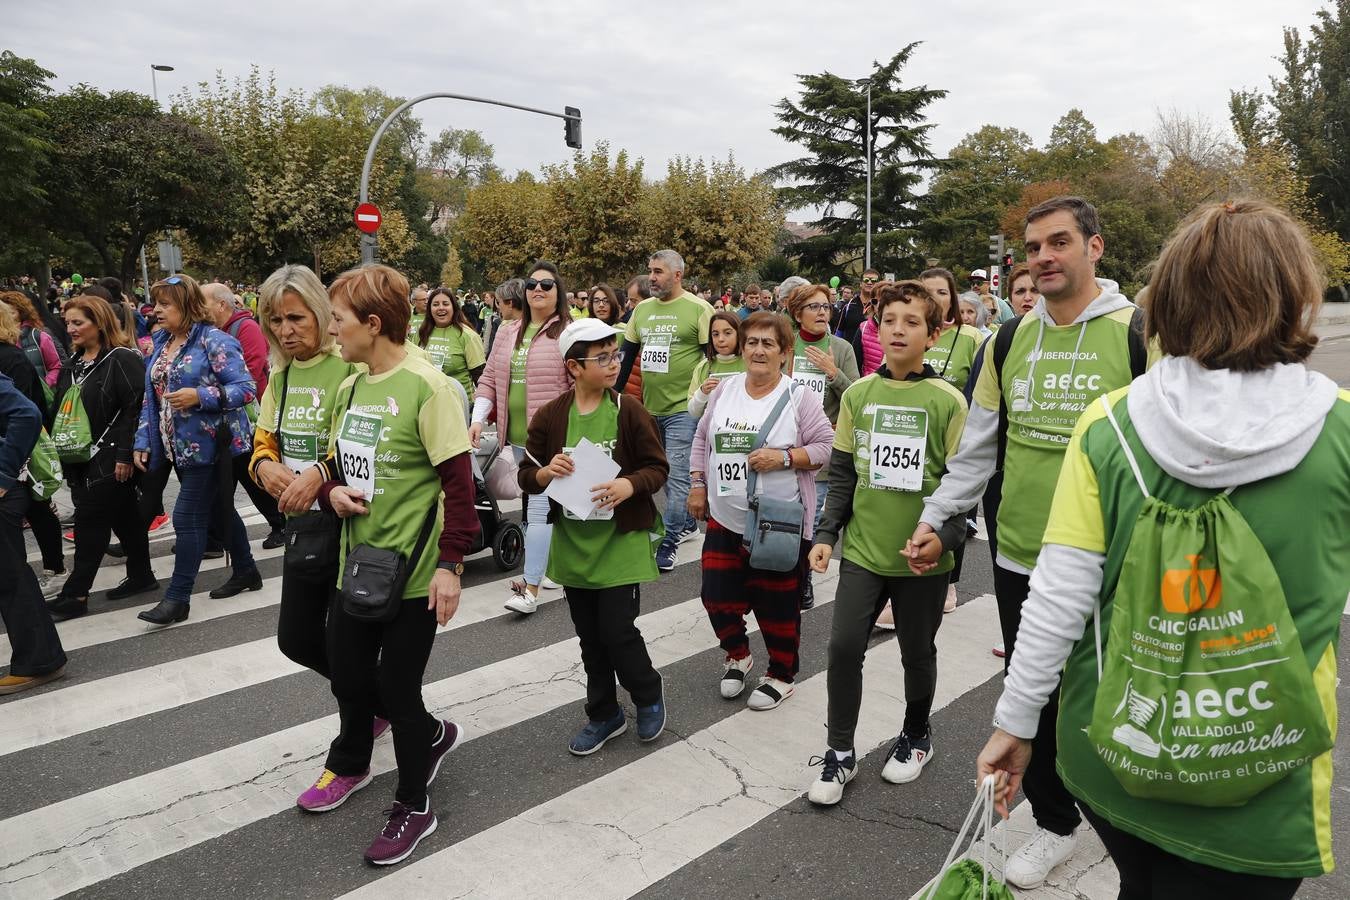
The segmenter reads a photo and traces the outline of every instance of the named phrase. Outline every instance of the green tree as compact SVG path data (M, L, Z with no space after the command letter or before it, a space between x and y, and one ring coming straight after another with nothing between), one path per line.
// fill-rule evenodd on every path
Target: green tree
M47 101L48 134L55 148L43 169L41 180L48 199L47 229L57 236L86 243L99 258L105 272L116 274L129 284L141 245L149 238L168 229L181 229L192 237L207 238L222 231L235 213L241 186L239 167L218 138L179 116L162 113L150 98L130 92L103 93L83 83Z
M764 178L747 176L732 158L707 162L678 157L669 162L666 178L650 188L647 207L646 253L669 246L686 258L686 278L719 289L733 273L755 264L770 254L783 220L772 185ZM639 267L646 261L641 255L636 261Z
M51 93L47 82L54 76L31 59L22 58L7 50L0 54L0 194L6 201L0 205L0 234L3 238L0 261L6 271L29 267L44 257L47 243L45 232L32 226L42 218L46 198L39 175L54 147L47 138L47 116L42 107Z
M517 275L534 259L544 255L549 246L545 238L544 210L548 200L548 187L523 171L514 178L490 181L471 190L466 200L465 210L455 223L453 239L467 264L486 274L489 281L495 284ZM565 221L556 224L565 227Z
M581 284L625 278L641 269L651 248L644 245L643 199L645 191L642 161L630 162L626 151L619 151L611 164L608 143L600 141L587 156L577 150L571 164L550 166L544 169L548 206L544 219L548 251L571 282Z
M923 261L915 252L916 226L920 219L916 193L926 174L938 164L929 147L929 133L934 126L926 121L926 108L948 92L923 85L904 85L899 74L918 46L917 42L905 46L884 64L875 63L867 81L871 86L871 117L868 121L866 93L857 83L829 72L797 76L803 90L796 101L784 97L776 106L777 135L804 147L807 155L771 168L767 174L777 182L788 183L778 191L783 208L819 207L823 215L812 223L823 234L791 245L788 252L798 258L803 271L821 274L862 258L865 236L866 178L868 169L867 136L869 125L873 138L873 180L872 203L873 262L877 267L906 271Z
M463 275L459 253L453 242L447 244L446 256L439 274L438 284L452 291L457 290L463 282Z

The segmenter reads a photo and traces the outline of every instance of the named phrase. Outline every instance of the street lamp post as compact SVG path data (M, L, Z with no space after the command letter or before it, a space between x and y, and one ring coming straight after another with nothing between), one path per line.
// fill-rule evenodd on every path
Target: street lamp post
M865 135L866 171L865 221L865 268L872 268L872 184L874 167L871 102L872 83L870 78L859 79L857 84L865 89L866 100Z
M174 70L173 66L162 64L150 64L152 79L152 90L154 99L158 107L157 81L156 73L160 71L168 72ZM144 288L146 292L145 297L149 298L148 292L150 287L147 262L144 245L143 243L140 252L140 263Z
M454 99L500 106L563 119L565 124L565 140L568 146L574 149L582 149L580 128L581 120L580 110L574 107L568 107L561 113L485 98L442 92L421 95L405 102L392 111L378 127L369 145L361 174L359 189L359 202L363 204L368 201L369 178L378 143L394 119L412 106L425 100L436 98ZM377 240L374 233L363 233L361 240L362 265L374 263Z

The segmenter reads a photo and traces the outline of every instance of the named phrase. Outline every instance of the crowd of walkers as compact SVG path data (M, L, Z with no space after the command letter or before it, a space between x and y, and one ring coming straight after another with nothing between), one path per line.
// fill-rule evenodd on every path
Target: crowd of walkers
M931 268L899 280L868 268L855 288L798 279L722 293L686 289L682 256L660 249L621 292L605 283L570 292L558 267L544 260L480 297L417 286L382 264L351 269L326 286L305 266L284 265L246 302L228 286L175 275L149 286L147 315L117 284L79 285L54 325L23 290L0 294L0 582L15 586L0 603L14 655L0 692L14 693L60 677L67 662L54 622L86 614L95 573L115 533L127 575L107 596L159 595L139 617L158 627L186 620L203 557L228 551L230 575L209 593L219 599L263 586L233 494L241 483L270 527L263 547L285 547L277 641L284 655L329 680L341 722L320 775L296 802L309 813L331 812L370 781L373 742L391 730L398 772L393 808L364 858L380 866L404 861L437 825L429 788L463 731L427 711L420 688L436 632L456 614L465 557L482 546L473 497L486 486L474 451L494 439L509 476L493 490L524 498L524 571L502 603L521 617L536 612L541 591L564 590L587 678L585 720L567 750L587 757L630 726L616 688L629 692L640 741L660 738L668 718L665 687L638 627L642 588L676 567L679 544L703 530L700 595L724 657L717 693L769 712L793 697L804 612L815 604L813 584L839 558L828 650L826 729L806 795L817 806L837 805L860 768L857 731L865 654L874 627L895 630L904 674L904 719L878 774L892 785L916 781L937 750L930 717L940 673L936 641L981 510L991 552L1006 677L977 773L994 777L1002 810L1024 788L1037 826L1003 872L1013 886L1034 887L1071 854L1085 817L1118 863L1122 897L1292 897L1302 879L1328 872L1336 638L1350 570L1350 395L1306 367L1322 282L1306 235L1280 210L1245 200L1200 208L1170 238L1136 303L1094 272L1106 247L1095 209L1077 197L1057 197L1026 214L1026 262L1011 271L1005 301L977 268L963 293L949 269ZM161 592L147 549L170 476L176 478L174 572ZM67 577L52 492L63 478L74 502L74 567ZM595 452L610 466L581 486L589 507L555 488L596 471ZM41 576L26 563L25 521L41 548ZM766 658L758 678L747 614L753 613ZM1280 686L1254 672L1279 664Z

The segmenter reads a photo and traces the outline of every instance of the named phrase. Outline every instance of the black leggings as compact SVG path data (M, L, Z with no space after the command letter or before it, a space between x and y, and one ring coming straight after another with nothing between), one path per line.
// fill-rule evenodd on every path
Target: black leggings
M1184 859L1112 826L1084 804L1080 804L1082 811L1106 847L1120 875L1119 900L1170 900L1175 897L1191 900L1289 900L1295 896L1302 879L1273 877L1232 872Z
M64 554L60 522L53 503L49 500L36 500L31 497L26 517L35 540L41 550L43 569L60 573L65 571ZM29 490L27 485L20 483L15 489Z

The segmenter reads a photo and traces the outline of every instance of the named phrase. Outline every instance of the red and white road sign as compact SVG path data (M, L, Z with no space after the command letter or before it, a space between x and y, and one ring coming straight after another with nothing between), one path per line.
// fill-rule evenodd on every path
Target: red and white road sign
M378 229L382 221L382 216L377 206L368 202L357 206L354 212L354 222L358 229L368 234L374 234Z
M991 285L991 290L996 296L999 294L1000 284L1000 267L996 266L992 268L990 287Z

